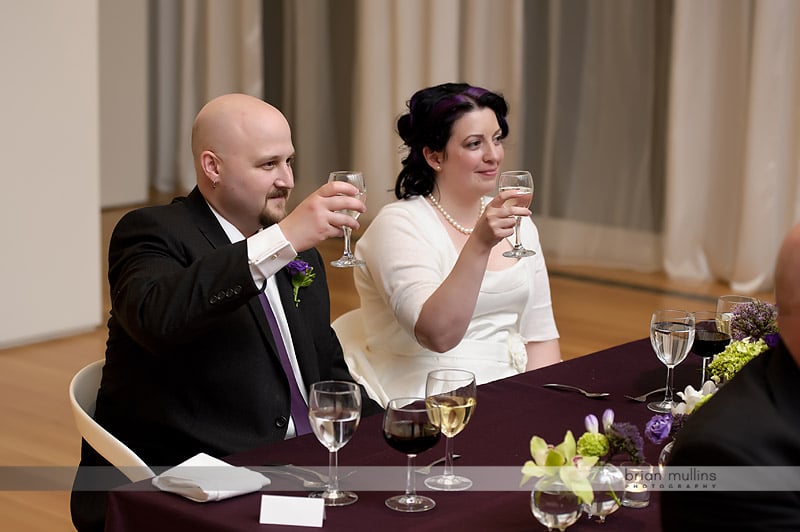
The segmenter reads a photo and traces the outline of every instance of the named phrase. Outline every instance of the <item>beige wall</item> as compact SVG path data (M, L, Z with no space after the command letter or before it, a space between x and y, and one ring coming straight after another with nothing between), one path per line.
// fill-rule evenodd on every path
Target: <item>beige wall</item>
M2 259L0 267L0 348L93 328L101 321L100 271L98 42L97 38L98 0L0 0L0 70L3 74L0 84L0 151L3 169L0 215L0 240L2 244Z

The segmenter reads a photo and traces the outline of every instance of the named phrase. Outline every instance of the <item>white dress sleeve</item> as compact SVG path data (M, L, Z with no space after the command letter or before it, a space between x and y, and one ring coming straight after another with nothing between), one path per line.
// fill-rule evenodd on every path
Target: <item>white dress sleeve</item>
M425 302L438 287L452 268L456 258L455 248L433 213L422 197L400 201L385 206L373 220L356 245L356 255L366 261L366 269L360 269L355 273L356 283L360 290L367 286L374 286L403 329L413 338L415 325ZM370 283L367 277L373 278Z

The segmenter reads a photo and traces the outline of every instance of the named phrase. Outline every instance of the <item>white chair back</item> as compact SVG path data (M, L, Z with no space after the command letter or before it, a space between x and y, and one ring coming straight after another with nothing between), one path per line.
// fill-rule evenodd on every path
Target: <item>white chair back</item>
M111 434L93 419L96 403L96 399L102 375L102 370L105 361L102 359L89 364L76 373L69 386L69 393L72 410L76 425L82 437L101 455L118 469L133 482L153 477L154 473L141 458L123 443Z
M344 357L351 375L355 381L363 386L371 398L385 408L389 399L380 382L367 356L366 337L363 326L362 311L358 308L345 313L333 321L331 325L337 335L342 346Z

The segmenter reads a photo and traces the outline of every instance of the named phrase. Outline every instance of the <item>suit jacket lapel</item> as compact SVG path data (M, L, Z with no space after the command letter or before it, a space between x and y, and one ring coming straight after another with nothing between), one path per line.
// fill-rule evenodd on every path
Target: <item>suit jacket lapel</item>
M319 380L319 372L317 356L313 356L315 349L312 336L307 332L307 326L299 307L295 306L293 298L293 289L289 272L284 267L275 276L281 302L291 335L295 353L304 383L307 389L315 382Z

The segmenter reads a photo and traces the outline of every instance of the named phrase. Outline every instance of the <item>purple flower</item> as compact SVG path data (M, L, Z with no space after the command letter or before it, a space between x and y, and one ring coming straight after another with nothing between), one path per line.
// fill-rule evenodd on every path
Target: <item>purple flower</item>
M291 281L293 288L293 299L296 307L299 306L300 301L299 296L299 288L310 286L315 277L315 274L312 267L306 262L298 258L289 262L286 267L292 277Z
M749 336L753 342L770 334L778 333L777 323L776 320L778 311L776 306L766 302L758 301L750 303L737 304L732 313L731 326L732 340L743 340Z
M627 454L633 463L638 464L644 461L643 440L638 428L633 424L626 422L618 422L611 424L606 431L606 435L608 439L611 455L618 454Z
M310 268L313 270L308 263L300 259L296 259L289 262L286 266L292 276L299 274L306 274Z
M764 336L764 340L767 344L769 348L772 348L777 346L780 340L780 335L777 333L772 333Z
M658 445L664 442L670 435L673 419L672 414L665 414L661 415L655 415L646 423L644 433L648 440Z

